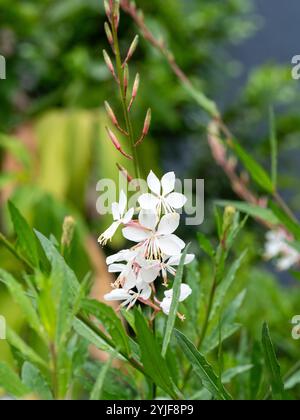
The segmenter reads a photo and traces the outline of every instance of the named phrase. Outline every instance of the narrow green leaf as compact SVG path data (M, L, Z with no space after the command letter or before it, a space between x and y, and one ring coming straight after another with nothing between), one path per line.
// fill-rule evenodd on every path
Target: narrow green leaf
M270 135L271 157L271 175L272 181L274 188L275 192L277 190L278 172L278 143L276 125L274 110L271 107L270 112Z
M296 386L300 384L300 370L295 373L286 381L284 386L286 391L294 388Z
M13 299L20 308L27 321L32 329L43 339L45 339L44 332L40 320L32 302L26 294L21 285L15 280L13 276L1 269L0 270L0 280L5 284L9 291Z
M184 86L187 91L194 99L199 106L204 109L207 113L213 117L219 117L219 112L216 104L210 99L202 92L189 84L184 84Z
M30 393L29 389L22 383L18 376L6 363L2 362L0 362L0 388L3 388L6 392L8 394L17 398L21 398Z
M103 389L108 372L111 366L112 361L112 357L109 358L109 359L102 368L100 372L90 396L90 400L93 401L97 401L101 400Z
M241 266L244 260L247 253L247 250L241 254L237 260L233 263L225 277L218 287L214 301L214 302L210 317L210 320L213 320L216 315L221 307L226 297L228 292L231 288L236 278L237 273Z
M7 340L9 344L20 352L25 360L29 361L41 367L41 368L45 368L48 369L48 365L47 364L30 346L26 344L24 340L15 333L11 328L7 327Z
M213 369L202 354L198 351L192 342L185 336L180 332L176 330L176 336L180 346L182 350L188 359L192 366L195 372L200 378L204 387L218 400L232 400L232 398L225 389L218 377L213 370Z
M48 384L46 380L43 376L40 370L33 365L27 362L25 362L22 368L22 381L26 387L36 394L40 399L45 400L54 400Z
M10 214L18 240L17 244L22 254L31 262L34 267L39 267L39 256L38 251L37 240L32 230L25 219L18 210L13 203L9 201L8 204Z
M117 349L129 356L131 351L129 342L127 334L123 326L121 321L118 317L113 309L105 304L95 300L90 300L86 299L81 303L81 308L89 314L95 316L102 324L111 336Z
M209 240L203 233L199 232L197 234L197 238L200 246L201 248L209 257L214 258L215 254L215 251L210 241Z
M270 209L279 220L287 229L290 233L292 233L295 238L300 241L300 224L287 215L287 213L282 210L276 203L270 200L269 205Z
M173 286L173 294L171 306L169 315L167 320L162 349L162 356L165 358L171 339L176 320L178 311L180 294L183 275L184 269L184 265L187 254L189 249L189 245L188 245L182 255L180 261L175 278Z
M178 397L165 360L161 354L161 350L154 336L151 332L142 314L137 309L135 312L135 326L136 324L138 342L141 350L141 358L145 371L154 382L158 386L170 395L173 399L177 399Z
M280 220L278 218L271 210L254 205L245 203L246 202L232 201L228 201L220 200L222 201L217 201L216 204L222 207L231 206L235 207L239 212L245 213L251 216L252 217L257 218L275 225L279 225L280 224Z
M251 176L254 181L265 191L271 194L274 192L274 188L273 183L271 179L268 174L261 165L256 162L237 141L231 141L230 146L236 154L243 164Z
M284 386L281 375L281 371L279 363L277 359L274 347L271 338L268 326L266 322L263 326L262 337L262 341L264 356L265 361L267 370L271 385L273 399L278 400L284 400Z
M251 358L251 363L253 364L253 368L251 371L249 380L250 382L249 388L250 394L250 400L256 400L259 393L262 381L263 373L263 357L261 345L259 342L255 342L253 346L253 348Z
M222 383L225 384L229 384L232 380L238 376L250 371L253 367L253 365L249 364L247 365L239 366L229 369L223 373L222 378Z

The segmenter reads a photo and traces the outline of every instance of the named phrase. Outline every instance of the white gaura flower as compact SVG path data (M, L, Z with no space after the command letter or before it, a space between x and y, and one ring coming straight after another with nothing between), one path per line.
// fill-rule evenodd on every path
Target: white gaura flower
M169 290L164 293L165 297L161 303L160 302L160 306L163 311L166 315L169 315L171 307L173 296L173 289L172 289L170 290ZM192 293L192 289L186 284L182 284L181 287L180 293L179 302L182 302L186 300Z
M174 234L178 227L180 222L180 216L176 213L171 213L162 217L159 223L155 212L151 211L141 210L139 217L139 223L125 228L123 230L123 236L127 239L134 242L139 243L138 247L142 248L144 258L148 260L162 260L164 255L174 256L179 255L186 245L181 239Z
M108 241L112 239L120 225L127 225L131 221L134 214L134 208L129 209L126 213L127 203L127 199L126 195L122 189L120 194L120 198L119 203L116 202L112 204L112 210L114 222L100 237L97 241L102 245L106 245Z
M161 264L162 275L164 282L164 286L168 286L168 273L169 273L174 276L176 275L176 269L179 265L181 260L182 254L179 255L170 257L166 257L162 263ZM195 259L195 255L193 254L188 254L185 259L184 264L185 265L189 264Z
M300 256L299 252L292 247L287 243L289 239L286 233L282 229L277 231L272 231L268 232L266 236L267 240L265 247L265 259L269 260L277 257L277 261L276 265L279 271L285 271L290 269L300 261Z
M128 306L128 310L134 306L138 299L143 299L141 300L147 301L151 297L152 291L151 287L147 284L139 280L136 285L137 291L131 290L127 290L123 288L114 289L109 293L104 296L105 301L118 301L122 302L121 307L125 307Z
M175 212L175 210L181 209L187 203L187 198L182 194L174 192L175 186L176 177L174 172L170 172L163 176L160 182L155 174L151 171L147 179L147 183L151 193L143 194L138 200L140 205L142 209L147 210L156 210L160 216L162 209L163 209L165 213L170 213Z

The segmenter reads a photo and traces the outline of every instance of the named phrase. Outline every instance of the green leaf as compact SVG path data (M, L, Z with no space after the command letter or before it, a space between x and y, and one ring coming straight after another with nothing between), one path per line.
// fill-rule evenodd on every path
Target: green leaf
M22 383L18 376L6 363L2 362L0 362L0 387L4 389L8 394L18 398L20 398L30 393L29 389Z
M68 281L71 298L76 298L80 290L80 286L75 274L67 264L64 259L59 253L51 241L50 241L43 235L40 232L36 231L36 234L49 261L51 263L52 271L55 275L62 279L66 279Z
M47 364L30 346L26 344L24 340L16 334L13 330L8 327L7 328L7 340L9 344L20 352L25 360L44 368L48 369L48 365Z
M271 157L271 175L272 181L274 188L274 190L277 190L278 172L278 141L276 129L276 123L274 111L273 109L270 109L270 135Z
M26 362L22 368L22 381L27 388L33 392L43 400L54 400L48 384L46 380L43 376L40 370L30 363Z
M188 359L192 366L195 372L200 378L204 387L218 400L232 400L232 398L225 389L218 377L213 370L203 355L199 352L191 341L185 336L180 332L176 330L176 336L180 346L182 350Z
M183 275L184 269L184 265L187 254L189 249L189 244L185 250L181 257L179 266L178 267L173 286L173 294L171 306L169 315L167 320L162 349L162 356L165 358L171 339L176 320L178 311L180 294Z
M299 370L293 374L284 384L285 390L289 390L294 388L296 386L300 384L300 370Z
M125 360L123 356L118 352L115 349L112 344L110 344L108 340L106 340L103 336L103 338L98 334L91 328L83 322L80 319L76 318L73 323L74 330L75 330L78 335L82 337L97 348L104 351L115 354L114 355L114 357L116 357L122 360Z
M209 257L214 258L215 254L215 251L210 241L209 240L203 233L199 232L197 234L197 238L200 246L201 248Z
M219 117L219 112L216 104L211 100L202 92L194 86L192 86L189 84L185 83L184 86L187 91L194 99L199 106L204 109L207 113L213 117Z
M20 308L27 321L32 329L43 339L45 339L44 331L37 313L34 307L32 302L26 294L22 287L15 278L8 273L1 269L0 270L0 280L5 284L9 291L13 299Z
M214 301L213 307L211 313L210 320L214 319L215 316L219 311L226 297L228 292L231 288L236 278L237 273L240 268L247 253L247 250L243 252L242 253L238 259L233 263L227 274L223 280L218 287Z
M157 385L166 392L174 399L178 397L165 360L161 354L161 350L154 336L151 332L142 314L137 309L135 312L135 323L137 331L137 337L141 352L141 359L146 373L154 382Z
M129 356L131 351L129 342L127 334L123 326L121 321L118 317L113 309L105 304L95 300L89 300L85 299L81 304L81 308L89 314L95 316L102 324L111 336L117 349Z
M266 322L263 326L262 337L262 341L264 356L265 361L267 370L271 385L273 399L278 400L285 400L284 390L284 386L281 375L281 371L279 363L277 359L274 347L271 339L268 325Z
M224 384L228 384L236 377L250 371L253 367L253 365L249 364L247 365L239 366L229 369L223 373L222 378L222 383Z
M30 262L34 267L38 267L39 265L38 243L33 231L30 227L27 222L13 203L9 201L8 204L10 214L18 240L17 244L21 252Z
M271 194L274 192L274 186L272 181L268 174L261 165L259 165L237 141L231 141L230 146L244 165L254 181L265 191Z
M252 217L257 218L275 225L279 225L280 221L276 215L270 210L269 209L254 205L245 203L246 202L232 201L228 201L220 200L222 201L217 201L216 204L222 207L231 206L235 207L239 212L245 213L251 216Z
M293 234L296 239L300 241L300 224L287 215L287 213L282 210L277 204L270 200L269 205L269 206L272 211L282 224L286 227L289 232Z
M263 358L262 349L260 343L256 341L253 346L253 348L251 358L251 363L253 364L253 368L251 372L249 380L250 380L250 384L249 388L250 392L250 400L256 400L259 393L262 381L263 373Z
M90 398L91 401L97 401L101 400L103 389L108 372L111 366L112 361L112 357L109 359L102 368L101 370L94 386L91 393Z

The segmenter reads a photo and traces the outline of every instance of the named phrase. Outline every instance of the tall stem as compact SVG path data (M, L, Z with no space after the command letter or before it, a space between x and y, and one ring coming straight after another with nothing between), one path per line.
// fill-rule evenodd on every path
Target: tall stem
M123 69L119 43L117 29L114 22L114 19L112 19L112 32L113 36L114 48L116 60L117 74L119 81L120 94L123 110L126 127L130 140L132 153L134 164L135 175L138 180L140 177L140 170L137 151L135 145L135 140L133 127L128 109L127 98L124 83L124 67Z

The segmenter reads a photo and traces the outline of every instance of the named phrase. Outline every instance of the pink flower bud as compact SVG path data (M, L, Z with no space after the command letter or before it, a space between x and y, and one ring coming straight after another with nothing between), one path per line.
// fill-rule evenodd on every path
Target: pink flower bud
M116 75L113 64L108 54L105 50L103 50L103 54L105 62L109 70L112 74L114 77L115 79L116 77Z
M104 27L105 28L105 32L109 43L111 44L109 45L113 45L113 36L110 28L108 23L106 21Z
M132 94L132 98L134 98L135 99L137 95L139 87L140 82L140 78L139 74L137 74L134 82Z
M137 34L133 41L128 51L126 59L125 58L125 63L127 62L131 59L135 52L138 45L139 40L139 36Z
M110 4L109 4L107 0L104 0L104 6L106 14L109 20L110 22L111 20L111 13L112 9Z
M126 96L127 92L129 81L129 68L127 64L125 64L124 71L124 90Z
M105 106L107 113L113 124L113 125L117 126L119 125L115 114L107 101L105 102Z
M152 116L152 112L151 109L148 109L148 110L145 121L143 131L143 136L145 137L148 133L150 128Z
M117 150L124 156L128 159L131 160L133 160L133 157L125 152L122 148L119 141L118 140L115 134L107 127L106 128L107 132L110 139Z

